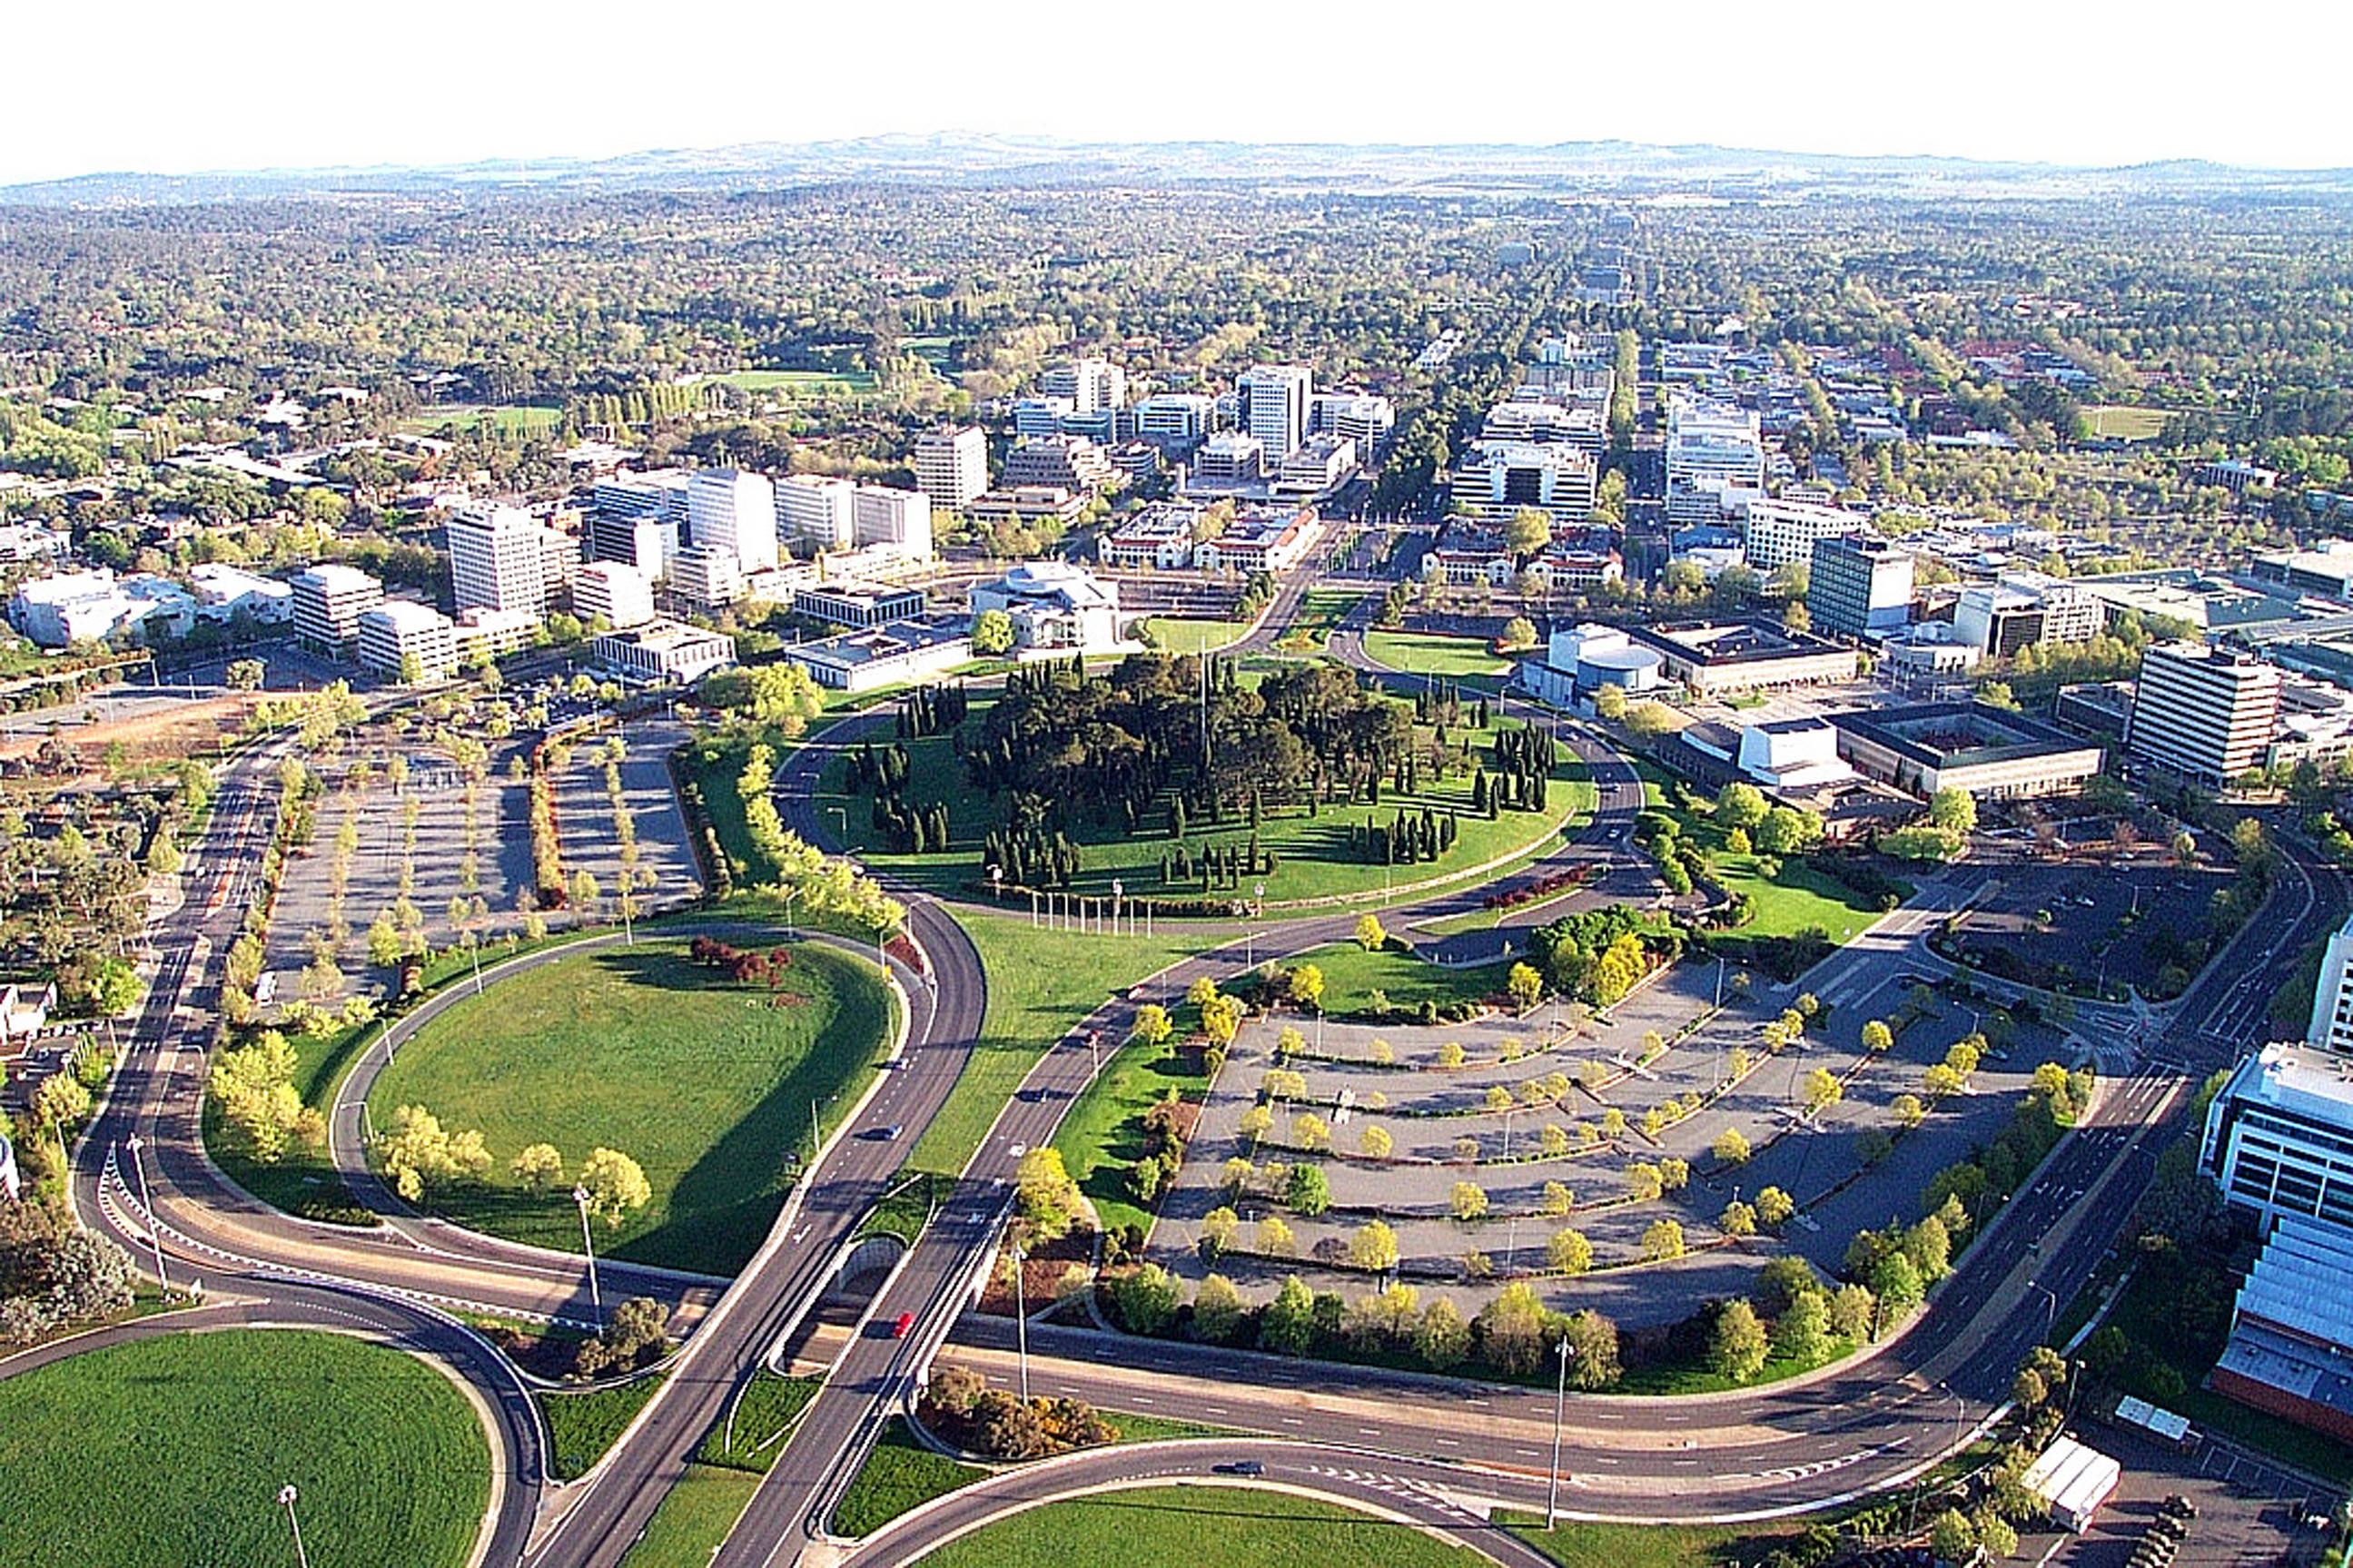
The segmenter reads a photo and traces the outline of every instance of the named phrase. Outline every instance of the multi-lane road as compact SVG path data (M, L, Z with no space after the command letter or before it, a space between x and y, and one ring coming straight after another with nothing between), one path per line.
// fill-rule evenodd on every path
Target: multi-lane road
M481 1387L508 1465L486 1562L617 1564L728 1400L815 1300L907 1146L878 1136L888 1126L915 1137L946 1102L980 1034L987 988L976 952L945 909L911 895L908 925L923 966L892 965L909 1004L906 1062L846 1117L760 1253L736 1281L607 1268L607 1293L653 1294L693 1328L663 1387L592 1477L550 1494L535 1413L509 1369L443 1314L453 1310L583 1320L586 1283L578 1260L479 1237L412 1215L371 1184L358 1153L357 1089L337 1107L332 1132L356 1187L391 1215L381 1229L356 1233L289 1219L234 1190L203 1155L199 1130L204 1057L218 993L211 973L234 934L269 811L272 757L265 751L231 765L195 864L189 899L152 929L155 982L126 1062L73 1168L77 1205L142 1256L157 1235L174 1261L274 1321L348 1323L355 1313L390 1338L437 1352ZM2144 1049L2149 1068L2105 1085L2092 1123L2066 1142L1961 1262L1915 1330L1873 1354L1799 1385L1687 1401L1572 1400L1563 1435L1564 1505L1579 1513L1649 1519L1795 1509L1887 1484L1926 1465L2003 1398L2016 1362L2088 1272L2152 1172L2156 1148L2186 1114L2188 1077L2244 1045L2309 933L2343 916L2343 879L2293 847L2274 905L2212 963ZM1046 1332L1032 1348L1032 1378L1108 1405L1267 1433L1246 1451L1275 1479L1474 1538L1491 1506L1539 1507L1550 1467L1551 1401L1525 1390L1408 1378L1192 1347ZM1001 1356L997 1326L963 1317L972 1284L994 1254L1020 1150L1046 1142L1092 1070L1092 1053L1067 1044L1047 1050L983 1141L960 1184L872 1304L876 1321L913 1317L913 1333L854 1335L720 1554L727 1564L789 1563L823 1538L824 1521L883 1420L955 1331L960 1355ZM987 1483L866 1547L879 1561L900 1562L1049 1488L1092 1488L1116 1477L1203 1475L1210 1456L1177 1447L1080 1457ZM1591 732L1558 726L1594 773L1600 807L1580 833L1505 882L1598 861L1608 892L1648 898L1657 883L1628 842L1643 788L1631 769ZM818 772L871 720L849 721L789 756L776 781L788 822L812 839ZM1230 943L1182 963L1081 1025L1119 1038L1136 1003L1174 998L1198 975L1231 977L1244 963ZM1917 949L1900 920L1830 961L1827 984L1880 984ZM1261 949L1291 952L1345 936L1354 912L1288 921ZM132 1132L147 1146L153 1222L122 1176ZM1270 643L1294 611L1305 580L1293 579L1244 647ZM1491 886L1438 895L1403 912L1414 920L1475 906ZM1335 655L1365 669L1362 607L1331 638ZM1492 1535L1477 1543L1511 1562L1526 1560ZM415 1015L370 1053L395 1047Z

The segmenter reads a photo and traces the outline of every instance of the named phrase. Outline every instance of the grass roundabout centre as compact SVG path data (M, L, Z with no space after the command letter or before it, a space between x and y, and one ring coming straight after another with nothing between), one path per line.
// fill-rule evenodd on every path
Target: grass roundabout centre
M469 1561L488 1501L491 1460L478 1414L441 1372L407 1353L334 1333L276 1330L168 1334L71 1356L8 1380L9 1420L0 1436L0 1487L9 1498L9 1526L0 1532L0 1566L72 1562L132 1568L290 1561L280 1487L296 1486L302 1530L314 1561L457 1568Z
M504 976L428 1020L385 1067L368 1097L372 1124L381 1139L404 1106L425 1106L452 1136L478 1131L488 1166L427 1184L419 1206L470 1228L538 1246L577 1251L582 1240L571 1183L596 1149L617 1151L643 1168L645 1202L596 1232L598 1255L709 1273L735 1273L755 1250L783 1204L795 1158L808 1150L812 1102L829 1123L855 1099L888 1048L897 1004L873 963L812 941L784 942L780 933L735 933L735 959L697 953L687 938L640 936L635 945L566 952ZM518 1170L517 1156L545 1144L563 1160L556 1172Z

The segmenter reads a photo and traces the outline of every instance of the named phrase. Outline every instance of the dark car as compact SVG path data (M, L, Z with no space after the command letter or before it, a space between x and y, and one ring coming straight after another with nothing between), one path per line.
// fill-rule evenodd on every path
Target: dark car
M1214 1468L1217 1473L1228 1474L1239 1477L1261 1477L1264 1472L1264 1466L1257 1460L1242 1460L1226 1464L1222 1464Z

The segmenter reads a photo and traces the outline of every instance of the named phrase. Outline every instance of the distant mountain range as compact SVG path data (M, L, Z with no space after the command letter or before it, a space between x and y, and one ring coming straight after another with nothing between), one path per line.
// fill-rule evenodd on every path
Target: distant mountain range
M450 166L257 170L180 175L115 173L0 187L0 205L107 208L291 198L426 197L471 192L725 191L848 181L1033 186L1192 184L1424 195L1523 194L1787 199L1814 193L2021 199L2137 195L2353 195L2353 170L2264 171L2187 160L2105 169L1919 156L1855 157L1716 147L1600 142L1541 146L1180 142L1116 143L952 132L797 143L751 143L713 149L647 151L602 159L501 160Z

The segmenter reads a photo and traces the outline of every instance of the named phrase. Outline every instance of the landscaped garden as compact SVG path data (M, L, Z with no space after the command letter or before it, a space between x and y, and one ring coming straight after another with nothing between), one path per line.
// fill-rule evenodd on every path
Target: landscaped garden
M459 1224L540 1246L576 1251L582 1242L572 1183L581 1180L597 1197L599 1254L711 1273L733 1273L755 1251L783 1201L794 1155L809 1148L811 1101L846 1107L887 1047L894 1005L870 963L809 942L698 959L694 944L666 937L628 947L568 955L503 979L482 994L461 999L418 1031L380 1077L368 1102L380 1152L417 1172L415 1201ZM422 1107L437 1120L443 1144L400 1122L401 1107ZM638 1184L599 1151L626 1157L643 1175Z
M246 1330L165 1336L79 1354L8 1380L9 1419L0 1436L0 1486L8 1497L8 1526L0 1531L0 1566L82 1563L117 1568L185 1568L185 1564L291 1562L280 1487L293 1485L305 1542L315 1563L393 1563L453 1568L468 1563L489 1497L491 1458L478 1415L440 1372L399 1352L330 1333Z
M1240 905L1284 906L1457 880L1551 844L1591 805L1584 766L1542 732L1497 717L1483 698L1450 689L1405 701L1364 689L1352 673L1326 662L1286 662L1254 679L1232 664L1142 657L1082 679L1070 665L1034 666L1014 676L1001 695L947 690L903 703L895 738L848 749L828 767L817 802L820 822L836 826L859 858L948 894L985 893L998 885L1024 910L1031 894L1150 902L1158 915L1230 914Z

